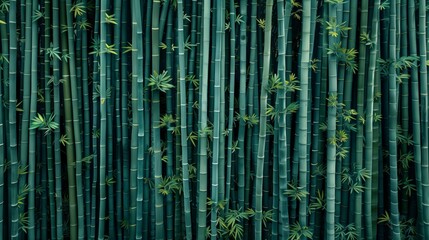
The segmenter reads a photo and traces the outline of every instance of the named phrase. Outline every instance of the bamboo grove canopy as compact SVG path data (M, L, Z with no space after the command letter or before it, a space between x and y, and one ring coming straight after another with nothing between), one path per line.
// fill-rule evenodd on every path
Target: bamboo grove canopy
M428 2L424 0L160 0L147 1L127 0L0 0L0 239L10 239L348 239L429 239L429 192L428 27Z

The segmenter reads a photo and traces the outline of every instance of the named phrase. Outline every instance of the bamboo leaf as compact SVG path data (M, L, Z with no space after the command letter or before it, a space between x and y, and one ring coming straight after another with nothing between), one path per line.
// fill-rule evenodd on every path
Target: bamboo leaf
M44 18L44 13L38 10L35 10L34 13L33 18L33 22L36 22L41 19Z
M82 2L78 2L80 3L75 3L70 10L70 12L74 14L74 17L81 16L86 12L84 3Z
M105 13L105 19L106 23L111 24L117 25L117 20L115 18L115 14L110 15L107 13Z
M10 1L8 0L3 0L1 1L0 2L0 12L3 12L1 13L6 14L8 12L9 12L10 5Z
M158 90L164 92L165 92L175 87L173 86L175 85L170 84L171 80L172 80L170 76L168 75L167 71L163 71L160 75L156 72L155 72L150 76L148 80L149 80L148 86L152 87L153 90Z

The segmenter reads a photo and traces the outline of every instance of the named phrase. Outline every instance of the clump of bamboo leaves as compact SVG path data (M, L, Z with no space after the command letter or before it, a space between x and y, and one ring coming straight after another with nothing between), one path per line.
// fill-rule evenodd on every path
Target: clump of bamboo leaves
M427 0L266 0L229 0L207 1L155 0L151 1L109 0L0 0L0 239L287 239L429 239L429 156L428 65Z

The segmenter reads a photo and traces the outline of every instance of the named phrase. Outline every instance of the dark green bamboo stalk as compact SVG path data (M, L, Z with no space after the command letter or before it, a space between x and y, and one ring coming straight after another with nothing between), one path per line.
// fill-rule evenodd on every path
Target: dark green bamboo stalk
M244 21L240 22L240 34L239 32L240 40L239 42L240 46L239 61L240 59L239 68L240 79L239 90L239 114L240 118L238 130L238 158L237 165L238 163L237 172L238 178L237 191L238 209L244 210L245 204L245 149L245 145L244 141L245 135L245 127L246 105L246 91L247 51L247 26L246 22L247 18L247 0L240 0L240 14Z
M388 117L389 121L389 156L390 178L389 182L390 186L390 216L392 228L392 239L400 239L401 237L399 218L398 197L398 184L397 153L397 105L397 94L396 71L394 64L390 64L389 69L389 113ZM396 0L391 0L390 18L389 53L388 55L390 60L395 64L396 58L396 8Z
M379 19L379 12L378 8L381 1L378 0L374 2L374 9L372 19L371 34L371 38L374 43L371 50L370 55L370 60L368 70L367 92L366 99L366 104L367 112L366 110L365 129L365 141L369 144L366 144L364 149L365 159L365 167L368 171L368 172L372 173L373 144L373 138L374 110L374 101L375 95L374 90L376 69L377 53L377 49L376 45L378 41ZM373 225L372 200L372 189L373 185L372 183L372 179L370 176L365 182L366 191L364 195L365 200L364 203L364 214L365 220L364 220L366 228L365 233L365 239L371 239L375 236L374 232L375 228Z
M422 114L421 118L422 132L421 136L422 138L422 160L421 165L423 193L422 203L423 207L423 219L424 238L429 237L429 173L428 175L429 167L429 142L428 138L429 134L428 126L429 128L428 93L428 87L427 56L427 40L426 25L427 11L426 7L427 5L426 1L420 0L418 5L419 11L419 18L418 39L419 45L420 67L419 72L420 82L421 104Z
M181 139L182 169L183 183L183 191L185 222L185 233L187 239L191 239L192 237L191 209L190 208L189 183L189 174L188 157L187 136L187 132L188 132L186 124L187 123L186 106L186 95L185 68L184 47L183 24L183 4L181 0L179 0L178 3L178 36L179 58L179 67L180 89L180 108L181 120L180 124L181 134L180 133Z
M5 146L7 142L6 138L5 129L5 120L8 118L5 118L5 112L3 105L0 105L0 237L4 236L5 223L4 218L5 214L5 196L7 196L4 191L5 181L5 160L7 156L7 151L5 151ZM4 99L4 95L5 89L1 82L6 81L6 76L5 69L7 69L7 62L3 60L0 63L0 69L2 69L0 72L0 99ZM4 36L1 40L2 47L1 51L1 55L7 57L6 48L8 52L8 48L3 45L8 45L6 40ZM6 23L4 12L0 9L0 20ZM5 26L0 26L0 31L2 35L6 33Z
M303 18L301 55L300 72L301 88L299 98L298 128L298 146L299 168L299 188L300 188L307 192L307 170L309 161L307 151L308 139L307 135L309 131L307 122L309 117L308 115L309 103L309 93L310 57L310 46L311 12L311 2L306 0L303 4ZM300 200L299 207L299 223L302 227L307 226L307 196L303 196Z
M17 47L18 49L17 40L17 2L13 0L10 2L9 19L9 39L10 52L9 50L10 57L9 64L10 62L9 71L9 130L10 140L9 144L10 166L9 202L10 204L10 230L9 234L11 239L18 239L19 235L18 216L19 212L18 207L18 169L17 140L16 109L17 101L16 92L17 86L17 66L18 56Z
M56 239L56 219L55 196L55 183L53 149L53 133L46 135L46 157L48 177L48 189L47 187L48 195L50 219L51 224L50 225L50 235L52 239ZM44 79L45 83L44 94L45 110L46 116L52 116L53 112L51 100L51 93L53 83L48 82L51 80L52 76L51 66L50 65L53 60L45 51L44 58ZM51 7L52 7L51 1L45 0L44 5L44 10L45 14L44 21L44 48L45 50L51 47L51 42L52 32L50 27L49 27L52 23L51 13L52 11Z
M152 106L151 110L152 118L153 142L152 140L153 156L153 165L154 183L157 188L160 185L162 180L162 167L161 154L160 131L159 127L160 115L160 107L159 90L153 88L152 93ZM159 49L159 22L160 0L153 0L152 17L152 29L151 33L152 47L152 68L155 73L159 73L160 68L159 65L160 60ZM163 239L164 237L163 220L164 216L163 205L163 197L159 191L155 191L155 198L154 202L155 206L155 239Z
M228 147L227 151L226 176L225 199L227 202L225 209L225 213L228 211L231 198L232 162L233 155L233 151L232 147L234 143L233 144L234 127L233 129L234 119L234 106L235 78L235 67L236 51L235 49L236 45L236 41L235 37L236 33L235 28L235 20L236 16L235 11L235 5L233 1L230 1L229 9L230 17L229 15L230 21L230 65L229 88L229 100L228 107L229 105L228 114L228 138L227 143L229 147Z
M62 201L62 171L60 143L60 137L61 133L59 128L54 129L54 136L53 143L54 147L55 177L55 184L56 206L56 239L63 239ZM61 110L60 93L59 84L60 86L60 59L54 56L53 61L53 86L54 116L55 114L54 121L60 125ZM52 1L53 23L53 49L60 49L60 32L59 1L57 0Z
M366 74L367 48L366 44L361 40L359 47L358 77L357 84L357 99L356 97L357 105L356 111L357 109L358 116L363 118L364 114L364 108L365 82ZM355 171L358 172L362 170L363 166L363 151L364 133L364 129L363 122L359 120L357 124L356 147L355 153L355 158L352 158L352 164L355 164ZM362 216L362 193L359 192L355 193L354 214L354 223L357 230L358 236L362 236ZM362 34L368 34L368 1L364 0L362 3L362 7L360 23L361 30Z
M99 154L100 158L99 169L99 196L98 239L104 239L105 229L106 193L106 156L107 124L107 93L106 64L108 51L107 47L108 43L106 42L107 34L107 23L106 19L107 9L107 1L101 1L100 10L100 79L100 106L100 137Z
M260 103L259 137L258 148L258 155L256 167L255 192L255 239L262 239L262 195L263 173L264 161L266 161L265 156L266 122L267 124L267 90L270 67L271 36L272 21L272 17L273 1L269 0L266 3L266 12L264 34L264 57L263 66L262 81L261 85L264 86L261 88Z
M72 4L72 0L66 0L66 12L68 49L69 51L67 53L70 59L68 61L69 65L70 77L70 88L72 111L73 130L73 134L75 157L74 161L76 165L75 173L76 183L76 195L77 223L78 238L82 240L85 236L84 227L84 207L83 194L82 171L82 147L80 126L79 117L79 108L78 97L79 99L78 86L76 72L76 64L74 36L73 24L73 20L71 14Z
M413 147L415 166L415 174L417 198L417 213L423 213L423 207L422 200L423 196L422 177L422 165L421 132L420 98L419 91L416 90L420 88L419 87L418 70L417 67L411 68L411 88L415 90L411 92L411 100L413 137ZM415 15L415 2L410 0L408 8L409 45L411 57L417 57L417 47ZM417 214L417 232L419 237L423 238L425 234L425 230L423 227L423 218L422 214Z
M29 189L28 200L28 239L36 239L36 198L35 194L36 184L35 174L36 170L36 129L29 129L29 153L28 184ZM38 32L37 21L33 20L31 24L31 37L32 41L31 50L31 78L30 85L31 83L30 100L30 119L34 119L36 117L37 105L37 96L38 88L37 84L38 76ZM38 0L32 0L32 13L36 10L38 4Z
M225 10L224 1L217 1L216 8L216 17L218 20L216 28L215 46L216 46L215 54L214 77L214 108L213 106L214 113L213 126L214 124L213 135L213 152L211 172L212 176L211 193L211 198L212 202L211 209L211 223L210 234L212 240L217 240L217 225L218 219L217 215L219 198L218 199L219 187L219 177L220 139L222 129L220 128L221 94L225 94L221 90L221 77L223 69L221 59L222 61L222 53L223 49L222 40L222 36L224 32L224 18L223 13Z
M277 10L279 31L278 29L279 47L278 72L280 80L284 82L283 86L277 94L279 95L279 109L282 111L279 117L279 143L278 149L279 185L278 189L279 195L279 207L280 237L288 239L289 234L288 200L284 193L287 189L287 159L288 152L287 133L288 135L286 124L286 94L287 90L286 81L287 78L286 73L286 50L285 46L288 33L286 25L289 25L289 20L291 8L291 3L286 0L286 7L284 7L284 1L277 1Z
M199 126L199 137L198 141L199 147L199 174L198 178L199 182L198 197L197 201L198 205L197 224L198 224L197 233L197 239L205 239L206 225L206 216L207 208L206 204L207 200L207 170L208 166L207 155L207 129L208 91L208 75L209 59L210 31L210 1L206 0L203 3L203 21L202 25L203 31L203 37L201 52L202 50L202 58L201 62L202 66L201 73L201 78L200 91L201 97L199 109L200 110L199 115L200 119Z
M141 67L143 64L143 49L142 42L138 40L142 38L142 24L140 16L141 7L139 2L132 2L133 33L132 38L136 51L133 51L133 63L132 67L133 79L136 83L137 101L137 123L138 127L137 136L137 184L136 207L136 239L142 239L143 229L143 205L144 171L144 139L144 125L142 124L144 121L144 113L143 92L144 88L143 71ZM144 238L148 238L147 234L145 234Z
M337 87L337 58L336 53L328 54L328 64L329 62L328 71L328 92L327 105L328 109L327 122L327 149L326 192L326 234L327 239L334 239L335 235L335 230L334 228L335 222L334 218L335 214L335 189L336 181L335 183L336 153L336 146L337 142L336 135L337 108L338 104ZM336 5L333 3L329 3L329 17L336 20ZM331 33L329 39L329 47L333 47L338 41Z

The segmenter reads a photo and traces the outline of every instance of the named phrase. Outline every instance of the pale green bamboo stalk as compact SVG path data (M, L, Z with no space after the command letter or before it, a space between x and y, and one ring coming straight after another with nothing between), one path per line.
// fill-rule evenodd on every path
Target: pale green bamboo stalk
M327 105L328 109L327 116L327 155L326 186L326 235L327 239L335 239L335 189L336 181L335 183L336 163L336 139L337 103L338 99L337 92L337 58L336 53L328 54L328 90ZM337 11L335 3L329 3L329 17L335 19ZM334 36L330 35L329 38L329 46L331 47L339 41Z
M236 41L235 37L236 33L235 28L235 20L234 20L236 16L235 11L235 5L233 1L230 1L229 9L230 17L230 57L229 95L228 123L228 138L227 142L228 146L227 152L226 175L225 200L227 201L225 208L225 212L228 211L231 200L232 161L233 155L233 151L232 147L233 145L233 141L234 127L233 129L234 121L234 103L235 81L235 73L236 45Z
M190 202L189 189L190 191L189 174L187 136L187 118L186 99L186 92L185 67L183 25L183 4L181 0L178 0L178 35L179 59L179 70L180 92L180 115L181 113L180 123L181 135L180 135L182 163L183 187L184 210L185 228L185 234L187 239L192 239L192 230L191 213Z
M247 17L247 8L248 0L240 0L240 14L244 21L240 22L240 40L239 42L240 46L239 61L240 59L239 68L240 79L239 90L239 117L240 115L238 130L238 150L237 173L238 177L237 190L238 209L244 210L245 206L245 174L245 150L246 152L245 143L245 138L246 130L245 126L246 108L246 93L247 55L247 27L246 23Z
M308 141L310 141L307 136L309 131L307 122L309 117L308 114L309 106L309 93L310 85L309 87L310 69L310 56L311 52L310 45L311 21L311 1L303 1L303 15L302 19L303 23L302 30L302 40L300 68L300 85L298 121L298 146L299 168L299 188L300 188L308 192L307 174L309 161L307 150ZM307 226L307 196L303 196L300 200L299 205L299 222L302 227Z
M209 59L210 31L210 0L205 0L203 3L203 20L202 29L203 27L202 46L201 50L202 52L202 73L200 88L201 97L202 97L199 108L200 112L199 113L200 120L199 127L199 137L198 141L199 153L199 165L198 173L199 171L198 181L199 179L198 197L197 204L198 202L197 225L198 225L197 232L197 239L201 240L205 238L206 227L207 199L207 186L208 188L207 179L207 140L207 134L206 130L207 126L208 94L208 75Z
M152 109L151 107L153 139L152 143L153 153L153 165L154 183L156 187L160 185L162 180L162 169L161 152L160 131L159 127L160 115L160 106L159 91L159 89L152 90ZM151 39L152 43L152 68L155 73L159 73L160 67L160 63L159 44L161 40L159 38L159 22L160 0L153 0L152 13ZM164 239L164 227L163 229L164 221L163 196L159 191L155 191L155 197L154 201L155 207L155 239Z
M218 19L216 27L215 48L214 80L214 104L213 108L214 112L213 126L214 124L213 135L213 152L211 174L212 178L211 189L211 198L212 202L211 211L211 222L210 235L212 240L217 240L217 223L218 219L217 210L218 212L219 174L220 141L221 133L222 129L220 127L221 95L225 94L221 91L221 87L222 63L222 52L224 47L222 44L222 36L224 32L224 18L223 13L225 10L224 1L218 0L216 6L216 18Z
M136 110L138 111L132 114L137 116L136 118L137 122L133 123L137 125L137 161L136 168L137 174L136 178L137 184L137 188L136 199L131 199L136 202L136 226L135 224L136 232L136 239L148 238L147 232L144 232L143 229L148 226L143 226L143 214L144 170L144 153L145 149L144 114L144 110L143 93L144 89L143 68L143 53L144 51L141 39L143 39L142 33L143 29L141 18L141 7L140 2L136 1L131 1L132 20L132 40L133 46L136 50L132 52L132 74L133 82L135 82L135 88L137 105Z
M370 55L368 71L367 91L366 100L366 107L365 132L365 141L369 144L365 144L364 150L365 160L365 167L372 175L373 141L374 108L374 102L375 94L374 90L376 69L378 36L379 26L379 12L378 8L381 0L376 0L374 3L374 7L372 19L371 34L371 39L374 43L371 50ZM366 227L365 232L365 239L372 239L375 237L376 229L373 225L373 218L374 218L372 210L372 179L370 176L365 182L366 191L364 195L364 222Z

